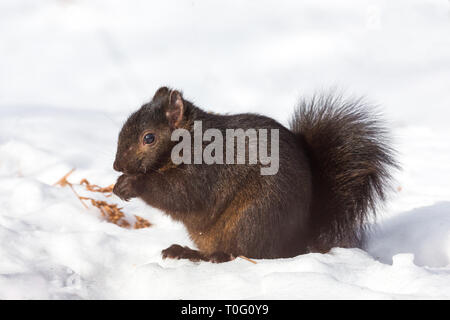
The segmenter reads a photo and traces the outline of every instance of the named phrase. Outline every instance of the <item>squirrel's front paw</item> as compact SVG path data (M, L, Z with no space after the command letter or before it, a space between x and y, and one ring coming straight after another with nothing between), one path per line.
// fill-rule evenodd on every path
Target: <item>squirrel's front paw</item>
M123 200L125 201L129 201L129 199L136 197L140 194L139 193L137 189L137 182L138 176L123 174L118 179L113 189L113 193Z

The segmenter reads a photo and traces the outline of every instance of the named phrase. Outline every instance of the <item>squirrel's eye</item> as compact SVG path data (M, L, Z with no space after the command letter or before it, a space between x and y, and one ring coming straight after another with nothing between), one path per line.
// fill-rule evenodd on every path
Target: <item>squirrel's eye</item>
M143 143L145 144L149 144L153 143L155 139L155 135L151 133L149 133L145 135L143 139Z

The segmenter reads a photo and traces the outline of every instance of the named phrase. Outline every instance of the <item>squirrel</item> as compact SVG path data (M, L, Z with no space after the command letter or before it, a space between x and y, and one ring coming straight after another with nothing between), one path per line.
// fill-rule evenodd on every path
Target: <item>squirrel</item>
M361 99L346 99L333 93L317 95L299 102L290 121L289 129L269 117L248 113L232 115L223 115L207 112L185 99L180 91L162 87L156 91L151 101L129 116L119 133L116 157L112 168L121 173L112 192L125 201L137 197L153 207L160 209L175 220L183 223L198 250L175 244L162 251L162 257L195 261L226 262L240 256L257 259L272 258L287 258L310 252L326 253L333 247L360 247L368 219L376 214L379 205L386 200L391 180L390 168L398 168L394 151L389 144L388 131L379 116ZM237 164L173 163L172 150L178 142L171 139L172 133L179 128L193 134L196 121L201 121L203 131L212 128L224 133L229 129L278 129L278 171L271 175L264 175L259 171L264 166L261 162ZM250 143L246 139L245 149L248 153Z

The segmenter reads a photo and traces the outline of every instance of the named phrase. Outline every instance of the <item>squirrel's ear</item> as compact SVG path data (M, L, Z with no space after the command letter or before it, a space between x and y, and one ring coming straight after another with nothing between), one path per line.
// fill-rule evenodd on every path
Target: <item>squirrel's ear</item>
M181 93L179 91L173 90L174 91L170 91L169 96L168 103L167 107L165 111L165 114L170 126L173 128L178 128L183 118L184 110L184 104Z
M161 97L166 96L169 94L169 89L166 87L160 87L155 93L153 97L153 99Z

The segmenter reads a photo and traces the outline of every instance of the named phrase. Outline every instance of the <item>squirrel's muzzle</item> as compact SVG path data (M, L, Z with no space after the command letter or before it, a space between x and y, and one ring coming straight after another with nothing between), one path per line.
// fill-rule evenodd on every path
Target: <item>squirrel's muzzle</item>
M123 164L122 164L116 159L113 164L113 168L115 171L122 172L124 171L124 167Z

